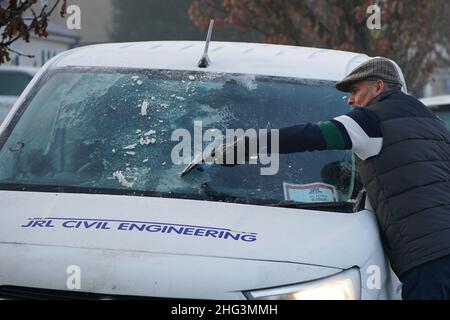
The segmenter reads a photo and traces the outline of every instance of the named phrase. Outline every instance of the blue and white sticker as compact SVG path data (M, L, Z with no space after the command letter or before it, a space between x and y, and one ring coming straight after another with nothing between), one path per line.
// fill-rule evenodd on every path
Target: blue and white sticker
M321 183L301 184L283 183L284 194L285 200L292 201L307 203L320 202L337 202L337 195L336 188L332 185Z

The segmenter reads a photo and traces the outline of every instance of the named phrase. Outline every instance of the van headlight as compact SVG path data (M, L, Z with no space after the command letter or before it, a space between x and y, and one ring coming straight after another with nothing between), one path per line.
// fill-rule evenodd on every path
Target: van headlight
M358 269L354 269L350 269L336 275L318 280L317 280L296 285L267 289L244 292L244 294L248 299L265 300L360 300L360 275Z

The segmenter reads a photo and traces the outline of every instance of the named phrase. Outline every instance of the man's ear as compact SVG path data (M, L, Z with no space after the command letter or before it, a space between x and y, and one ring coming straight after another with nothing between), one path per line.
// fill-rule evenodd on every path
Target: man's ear
M385 85L384 81L382 80L377 80L376 85L377 93L381 93L381 92L385 91L386 86Z

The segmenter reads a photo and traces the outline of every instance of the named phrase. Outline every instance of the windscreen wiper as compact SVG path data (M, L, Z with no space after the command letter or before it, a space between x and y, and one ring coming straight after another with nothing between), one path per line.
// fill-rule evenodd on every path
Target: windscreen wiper
M276 207L292 208L303 209L326 209L324 210L335 208L340 208L353 209L354 203L349 201L331 202L315 202L311 203L303 202L298 202L290 200L288 201L281 201L277 203L270 204L269 206Z

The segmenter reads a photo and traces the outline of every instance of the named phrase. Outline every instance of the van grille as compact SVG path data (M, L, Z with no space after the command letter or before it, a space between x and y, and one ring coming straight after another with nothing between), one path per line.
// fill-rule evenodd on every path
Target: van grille
M25 287L11 286L0 286L0 299L33 300L145 300L149 299L154 300L163 298L148 297L124 295L116 295L102 294L90 293L75 291L54 290L46 289L41 289Z

